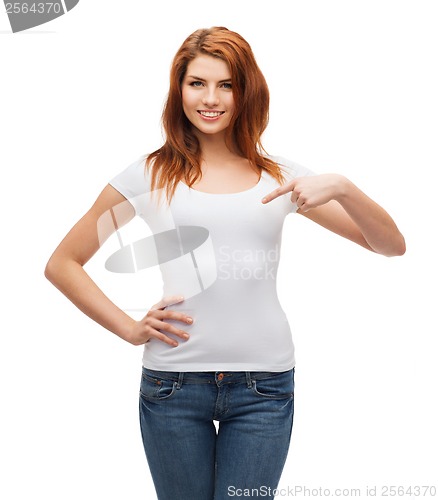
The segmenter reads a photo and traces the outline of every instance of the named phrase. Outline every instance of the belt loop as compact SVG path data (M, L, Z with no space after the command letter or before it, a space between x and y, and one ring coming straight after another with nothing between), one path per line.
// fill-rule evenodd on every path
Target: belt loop
M176 388L179 389L181 388L183 381L184 376L184 372L179 372L178 380Z
M252 387L251 374L248 370L247 372L245 372L246 377L247 387L250 388Z

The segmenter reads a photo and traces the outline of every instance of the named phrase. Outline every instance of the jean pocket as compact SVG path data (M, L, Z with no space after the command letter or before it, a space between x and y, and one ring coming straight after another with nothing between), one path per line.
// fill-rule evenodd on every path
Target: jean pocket
M290 399L294 397L294 369L276 374L271 377L262 379L252 379L252 391L258 396L268 399Z
M165 400L171 398L175 394L176 390L177 382L175 381L164 379L158 377L154 377L143 372L142 375L140 387L140 397L148 401L152 401Z

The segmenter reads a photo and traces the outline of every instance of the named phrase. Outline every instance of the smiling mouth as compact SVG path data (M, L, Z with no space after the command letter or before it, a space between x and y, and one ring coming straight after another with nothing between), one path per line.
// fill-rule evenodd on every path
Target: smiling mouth
M209 118L215 118L220 116L226 112L222 111L206 111L198 110L197 112L203 116Z

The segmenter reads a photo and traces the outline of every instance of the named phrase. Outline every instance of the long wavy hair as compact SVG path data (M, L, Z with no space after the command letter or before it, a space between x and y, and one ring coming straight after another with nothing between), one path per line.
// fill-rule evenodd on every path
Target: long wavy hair
M192 130L192 126L183 111L181 86L189 63L199 55L209 55L225 61L230 68L232 88L235 110L226 132L226 140L228 147L232 146L245 158L249 161L253 169L259 173L263 168L283 185L284 178L278 165L265 156L266 152L261 143L261 137L268 124L269 114L269 91L264 77L258 66L250 46L242 36L224 27L213 27L208 29L200 29L191 34L183 43L174 57L170 74L170 87L162 115L162 124L166 142L159 149L148 155L145 166L151 169L151 190L166 190L166 197L169 203L173 196L178 182L182 180L190 187L202 176L201 166L202 152L198 139Z

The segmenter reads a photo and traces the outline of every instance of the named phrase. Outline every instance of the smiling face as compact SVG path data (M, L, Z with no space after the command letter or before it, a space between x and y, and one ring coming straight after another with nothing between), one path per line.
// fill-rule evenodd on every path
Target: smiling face
M217 134L223 134L229 125L235 109L231 81L231 74L227 63L221 59L207 55L199 55L188 64L182 84L182 104L185 115L194 127L194 131L198 136L204 134L210 135Z

